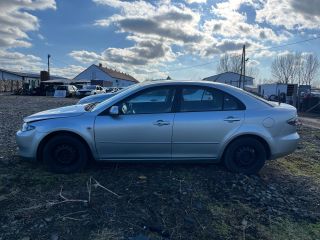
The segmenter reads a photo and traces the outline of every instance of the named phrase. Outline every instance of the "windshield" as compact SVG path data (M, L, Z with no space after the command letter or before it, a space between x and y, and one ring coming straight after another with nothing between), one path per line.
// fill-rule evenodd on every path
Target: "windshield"
M119 97L120 99L123 95L124 97L128 92L133 91L139 87L140 87L142 83L138 84L136 84L126 87L128 88L123 89L115 94L115 95L104 101L95 105L95 107L91 109L91 111L95 111L105 107L104 106L108 103L108 102L113 100L114 99Z

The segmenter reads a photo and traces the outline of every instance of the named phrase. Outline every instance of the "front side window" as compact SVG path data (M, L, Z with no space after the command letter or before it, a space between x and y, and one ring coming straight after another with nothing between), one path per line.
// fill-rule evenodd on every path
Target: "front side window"
M168 87L164 87L162 88L155 88L148 90L143 91L143 92L136 95L123 101L120 105L121 110L122 114L126 115L131 114L141 114L162 113L166 113L171 112L174 96L174 92L175 92L174 88Z

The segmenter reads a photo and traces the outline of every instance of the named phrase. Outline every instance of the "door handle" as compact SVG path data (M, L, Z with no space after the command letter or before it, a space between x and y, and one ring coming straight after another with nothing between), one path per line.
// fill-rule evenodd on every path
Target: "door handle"
M152 124L158 126L170 125L170 123L166 121L160 120L157 121Z
M230 123L236 122L241 120L240 119L230 116L226 118L223 120Z

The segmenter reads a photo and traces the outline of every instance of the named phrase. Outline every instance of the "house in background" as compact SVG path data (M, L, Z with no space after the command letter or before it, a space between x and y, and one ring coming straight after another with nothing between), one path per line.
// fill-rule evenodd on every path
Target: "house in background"
M25 89L30 89L28 90L34 89L40 86L41 81L51 79L57 78L61 78L63 77L55 76L49 76L48 72L46 71L42 71L39 73L29 73L12 71L4 69L0 69L0 91L11 91L16 90L23 87Z
M98 85L106 87L126 87L133 84L140 83L136 79L128 74L124 73L105 67L102 66L102 64L97 65L93 64L79 74L75 77L73 82L88 80L90 81L92 85Z
M227 72L223 73L211 76L203 79L204 80L209 81L222 83L231 85L236 87L245 88L248 86L252 86L254 78L252 77L246 76L242 76L240 86L239 85L240 77L241 75L237 73L233 72Z

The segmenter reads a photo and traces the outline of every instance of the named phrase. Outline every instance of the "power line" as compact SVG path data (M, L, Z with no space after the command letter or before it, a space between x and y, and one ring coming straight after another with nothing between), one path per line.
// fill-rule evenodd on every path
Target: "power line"
M246 51L251 53L254 52L267 50L280 48L289 46L303 43L315 40L320 39L320 36L318 36L316 37L299 41L290 43L277 46L267 47L269 48L263 48L252 50ZM184 67L174 69L164 70L167 72L171 72L184 70L189 69L196 67L208 65L219 61L217 60L213 61L212 61L197 65L195 65ZM152 71L154 72L149 72L149 74L152 73L157 73L161 71Z
M320 35L316 37L312 38L294 42L286 44L275 46L273 46L265 48L261 48L253 50L247 50L249 53L267 50L276 49L280 48L294 45L303 43L320 39ZM172 72L184 70L193 68L198 67L205 66L210 64L217 63L220 61L218 60L213 60L215 61L211 61L201 64L200 64L189 66L178 68L166 70L163 71L167 72ZM52 60L58 62L68 65L67 63L59 59L56 58ZM153 72L148 72L148 74L157 73L161 72L159 71L151 71Z
M274 46L266 48L262 48L254 50L246 51L249 52L253 52L267 50L280 48L284 47L298 44L307 42L315 40L320 39L320 36L312 38L299 41L290 43L277 46Z

